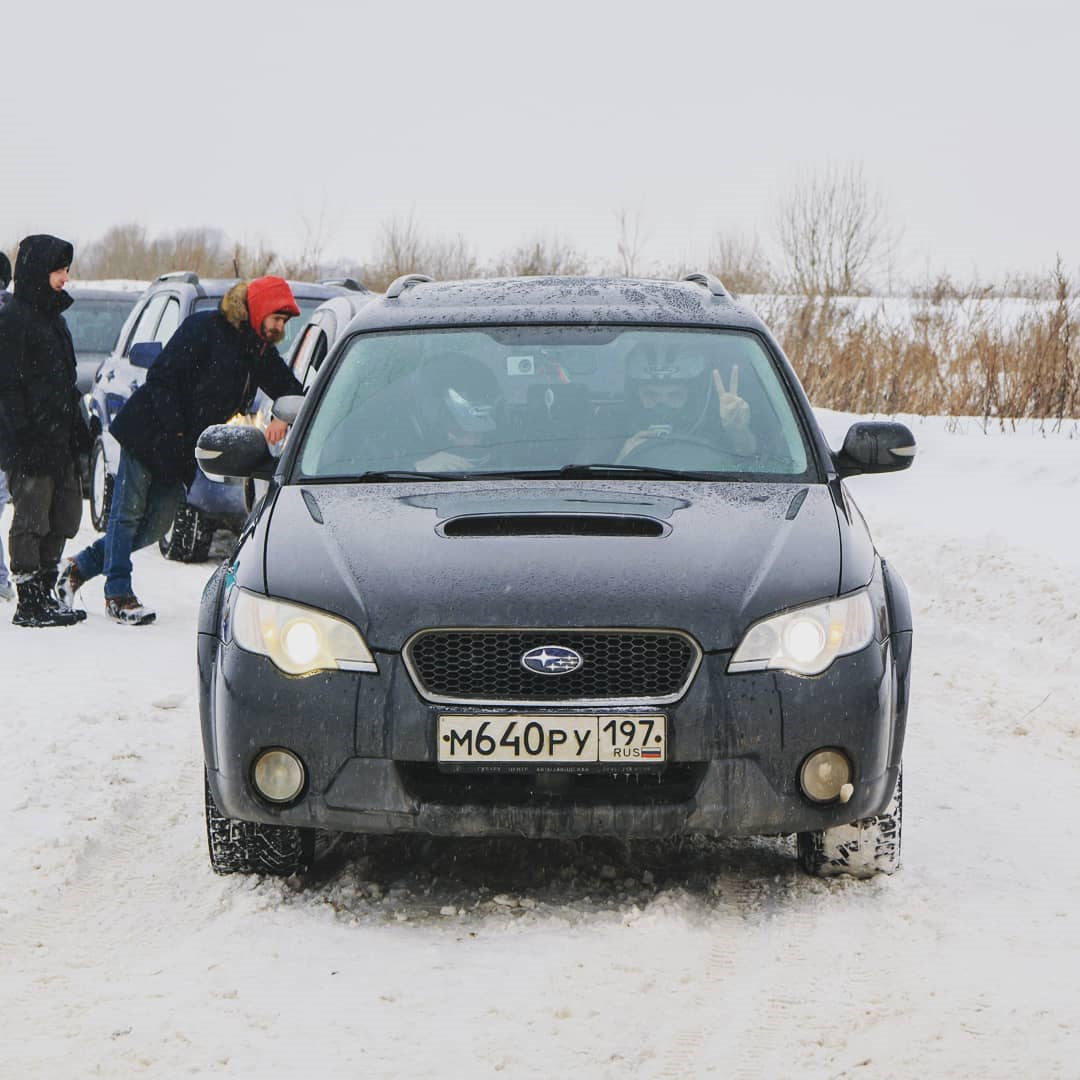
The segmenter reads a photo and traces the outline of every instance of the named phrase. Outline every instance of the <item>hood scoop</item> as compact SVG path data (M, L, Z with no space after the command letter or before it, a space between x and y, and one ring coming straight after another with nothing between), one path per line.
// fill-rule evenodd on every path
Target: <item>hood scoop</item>
M442 523L436 531L449 538L510 537L517 536L574 536L659 538L670 532L670 526L651 517L609 514L517 513L513 514L479 514L454 517Z

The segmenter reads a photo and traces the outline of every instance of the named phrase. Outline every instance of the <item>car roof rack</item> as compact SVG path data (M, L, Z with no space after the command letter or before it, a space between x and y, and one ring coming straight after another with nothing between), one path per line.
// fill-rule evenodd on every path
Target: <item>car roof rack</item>
M722 282L718 277L704 272L695 272L686 275L681 279L682 281L693 282L706 286L710 291L712 295L717 297L728 296L729 294Z
M403 293L405 289L415 284L433 282L433 278L424 274L412 273L402 275L397 278L390 284L386 290L385 295L386 299L396 299Z
M325 286L338 286L351 291L362 292L369 292L371 291L367 286L353 278L350 277L321 280L319 284Z
M175 271L159 275L155 280L159 282L168 281L177 281L195 285L199 285L199 277L197 273L192 271Z

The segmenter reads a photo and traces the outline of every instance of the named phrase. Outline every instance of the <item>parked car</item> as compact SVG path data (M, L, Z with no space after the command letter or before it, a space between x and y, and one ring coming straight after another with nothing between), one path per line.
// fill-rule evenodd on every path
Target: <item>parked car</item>
M77 362L77 388L84 401L99 367L115 346L121 328L139 296L139 291L133 288L126 290L79 285L66 288L75 302L65 313L64 317L71 334ZM89 454L80 454L80 471L84 496L89 497Z
M236 279L200 279L196 273L183 271L165 274L156 279L139 298L122 329L115 348L97 372L85 407L95 439L89 462L89 498L92 523L99 532L105 530L114 478L119 464L120 447L109 431L114 417L134 390L144 383L147 366L159 350L134 349L152 342L162 348L188 314L216 307ZM168 558L191 562L206 561L215 530L222 526L238 532L251 506L251 487L235 480L210 480L200 470L168 534L161 540L161 553ZM344 291L343 285L290 282L302 316L290 320L279 349L285 356L297 328L325 300ZM237 424L254 423L251 416L233 418Z
M216 871L286 874L306 868L332 832L548 837L797 834L799 863L810 874L867 876L899 868L902 758L908 705L912 625L906 589L895 567L878 554L844 478L908 468L916 451L911 431L896 422L855 422L838 452L829 447L789 362L764 324L707 274L675 282L566 277L439 283L408 274L361 308L305 398L278 399L274 415L296 422L284 455L274 463L258 433L212 426L201 435L196 455L210 475L272 480L231 556L203 592L197 643L210 863Z
M63 315L71 333L77 361L77 388L81 395L90 391L96 371L114 349L122 327L140 296L137 290L122 290L73 285L66 290L75 302Z

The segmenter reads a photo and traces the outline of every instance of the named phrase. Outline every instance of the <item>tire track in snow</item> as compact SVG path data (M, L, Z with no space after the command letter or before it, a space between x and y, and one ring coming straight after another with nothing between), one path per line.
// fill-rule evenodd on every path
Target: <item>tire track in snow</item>
M662 1077L677 1080L713 1073L736 1080L756 1080L764 1075L783 1075L763 1069L775 1046L782 1046L792 1000L791 981L815 982L819 964L808 943L813 941L818 915L807 907L800 892L777 899L754 878L724 878L718 882L718 909L706 919L705 929L713 939L704 956L698 987L691 999L693 1021L677 1031ZM810 979L799 978L809 972Z

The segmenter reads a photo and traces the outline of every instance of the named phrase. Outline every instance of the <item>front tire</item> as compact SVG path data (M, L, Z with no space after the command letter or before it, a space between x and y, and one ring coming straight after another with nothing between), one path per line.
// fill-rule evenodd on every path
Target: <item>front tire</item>
M159 551L166 559L190 563L198 563L207 561L214 534L214 529L209 518L185 501L178 508L169 531L159 541Z
M93 444L89 461L89 505L92 524L98 532L105 532L110 508L114 481L114 477L109 473L102 440L99 436Z
M858 878L869 878L881 874L891 874L900 869L902 809L902 773L901 769L892 798L882 814L857 821L852 824L797 834L798 857L801 868L811 876L826 877L846 875Z
M216 805L204 769L206 826L210 862L214 872L221 875L238 873L286 876L306 871L316 859L318 834L315 830L289 826L278 826L232 819L224 815Z

